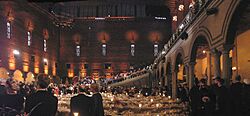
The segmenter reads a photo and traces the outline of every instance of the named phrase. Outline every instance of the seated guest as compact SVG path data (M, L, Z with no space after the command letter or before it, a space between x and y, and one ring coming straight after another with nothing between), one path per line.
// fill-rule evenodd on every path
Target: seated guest
M25 105L25 112L29 114L29 116L55 116L57 109L58 99L54 96L50 94L47 90L47 88L49 84L49 80L50 80L47 75L43 74L39 74L41 75L38 75L36 83L37 83L37 92L34 93L28 96L27 97Z
M99 93L99 89L98 84L92 84L91 86L91 90L93 93L92 100L93 98L94 103L93 116L104 116L104 115L103 100L101 94Z
M0 95L2 95L6 94L6 87L5 86L6 82L5 81L7 80L3 79L0 79Z
M92 116L93 102L91 97L87 94L85 89L84 86L80 86L79 89L79 93L78 95L71 98L70 103L71 115L75 114L73 113L78 113L78 116Z
M1 95L1 102L1 106L4 106L5 110L9 110L8 113L9 116L14 116L20 114L23 109L24 98L19 94L17 94L19 90L19 87L17 81L16 81L11 78L10 78L6 80L6 85L7 91L6 89L7 94L3 95Z
M235 77L235 82L231 84L230 89L231 107L232 115L243 115L242 112L242 102L245 102L243 101L242 100L242 96L243 84L239 81L241 81L241 76L239 75Z
M242 116L250 116L250 105L249 107L250 101L250 79L248 78L246 78L242 81L244 82L243 86L242 97L242 102L243 100L242 105L242 109L243 107L242 112Z

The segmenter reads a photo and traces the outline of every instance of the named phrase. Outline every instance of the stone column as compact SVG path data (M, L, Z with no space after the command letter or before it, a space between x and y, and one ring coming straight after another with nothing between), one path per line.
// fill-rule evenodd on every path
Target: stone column
M230 72L231 68L229 64L230 62L229 53L230 49L224 49L222 50L223 60L223 77L222 77L225 81L225 85L228 86L230 85Z
M152 81L152 86L155 87L156 86L157 74L157 70L155 68L153 71L153 75L154 75L152 80L153 82Z
M172 75L172 98L177 98L177 71L175 70L173 70Z
M211 85L212 81L211 72L211 52L210 51L206 51L207 55L207 73L206 71L208 80L207 83L209 85Z
M148 81L148 87L151 88L152 88L152 80L153 82L152 78L155 78L152 76L154 76L153 72L150 68L149 70L149 74Z
M188 72L189 76L189 86L188 84L189 89L191 89L194 83L194 74L195 76L194 71L194 67L196 63L197 62L191 62L190 61L189 66L188 70L189 68L189 74Z
M185 76L187 77L185 77L187 84L188 87L189 83L189 68L188 64L185 64Z
M215 71L215 76L216 76L220 77L221 75L221 71L220 66L221 68L220 63L220 58L221 54L218 50L214 49L213 52L214 60L214 64L213 62L214 66L214 71L215 69L214 73Z

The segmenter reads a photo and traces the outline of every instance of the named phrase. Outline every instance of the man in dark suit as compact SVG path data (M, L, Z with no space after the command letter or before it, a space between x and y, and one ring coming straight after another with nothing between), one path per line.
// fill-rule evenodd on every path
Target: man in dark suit
M239 75L235 77L235 81L230 87L230 93L231 97L230 95L231 101L231 112L233 116L239 115L243 115L242 112L242 101L243 103L242 98L243 84L239 81L241 81L241 76Z
M91 91L94 93L92 97L94 103L93 108L93 116L104 116L104 115L103 100L101 94L99 92L99 85L97 84L91 84Z
M37 78L37 92L28 96L27 97L25 104L25 112L29 114L29 116L55 116L57 110L58 100L55 96L51 95L47 90L47 88L49 84L49 80L48 76L44 74L39 74Z
M72 97L70 103L71 115L75 114L73 113L78 113L78 116L92 116L93 112L93 102L91 97L89 96L91 95L88 95L84 87L85 86L79 86L79 94L76 96Z

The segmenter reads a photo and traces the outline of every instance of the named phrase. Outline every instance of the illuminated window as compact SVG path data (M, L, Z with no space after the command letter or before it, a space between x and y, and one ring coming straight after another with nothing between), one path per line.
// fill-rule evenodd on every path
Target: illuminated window
M11 24L8 20L7 25L7 38L10 39L11 39Z
M133 44L131 44L131 56L135 56L135 45Z
M48 51L47 50L47 41L48 40L44 39L44 52Z
M154 44L154 56L157 56L158 52L158 44Z
M77 45L76 48L76 56L80 56L80 45Z
M106 44L103 44L102 47L102 55L105 56L106 56Z
M28 41L28 46L31 46L31 34L29 30L27 33L28 39L27 37Z

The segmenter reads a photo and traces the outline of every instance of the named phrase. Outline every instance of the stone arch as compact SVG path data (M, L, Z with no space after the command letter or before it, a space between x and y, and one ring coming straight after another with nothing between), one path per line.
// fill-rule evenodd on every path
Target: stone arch
M225 51L229 50L229 54L230 54L229 58L227 62L231 62L230 63L226 63L222 66L228 67L228 70L224 70L221 72L225 71L227 73L223 73L223 77L228 77L234 80L236 75L240 75L244 78L241 79L248 78L249 72L249 66L248 62L249 55L247 50L250 48L248 44L249 43L249 39L250 31L249 26L250 16L249 18L250 12L250 2L246 0L242 0L237 2L234 6L232 6L230 14L227 17L228 19L225 25L226 26L224 31L225 37L223 38ZM229 79L227 79L227 83L229 83Z
M182 64L183 63L185 56L183 48L178 48L180 49L177 49L176 53L175 51L176 55L175 53L174 64L173 63L174 68L173 66L174 70L178 70L177 69L176 65L177 67L178 63L180 63L180 60L182 60Z
M8 72L7 69L3 68L5 67L0 67L0 78L2 79L6 79L10 76L8 76Z
M16 70L13 75L14 75L13 78L15 80L19 81L20 82L24 82L23 74L20 70Z
M227 17L228 19L225 25L226 26L224 31L225 37L222 39L224 39L224 43L227 45L232 45L234 43L235 37L237 34L237 27L240 22L241 18L241 16L244 12L247 7L248 7L249 3L249 1L245 0L238 0L240 1L235 1L237 5L233 5L231 9L230 7L231 11L229 15L227 15Z
M207 43L209 48L211 48L211 39L212 37L209 31L210 30L205 29L207 28L203 28L200 30L195 34L197 36L194 36L194 40L193 38L190 45L191 46L188 52L189 60L189 62L195 62L195 59L196 53L195 53L197 48L196 47L197 41L201 41L203 43Z

